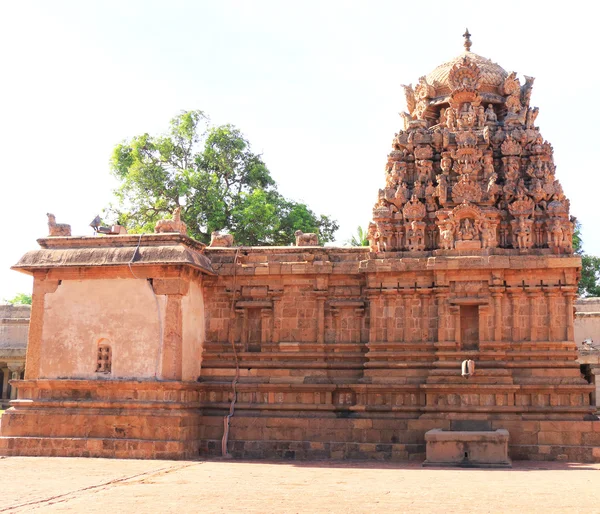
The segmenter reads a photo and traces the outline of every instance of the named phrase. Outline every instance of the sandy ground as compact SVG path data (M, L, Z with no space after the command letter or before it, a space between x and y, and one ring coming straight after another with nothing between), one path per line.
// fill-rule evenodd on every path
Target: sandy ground
M600 464L579 464L536 462L515 462L512 470L423 469L419 463L393 464L350 462L293 463L289 462L195 461L148 461L96 459L7 457L0 459L1 512L72 512L101 513L127 512L144 513L197 512L306 513L327 512L359 513L390 512L496 513L501 512L538 513L600 513Z

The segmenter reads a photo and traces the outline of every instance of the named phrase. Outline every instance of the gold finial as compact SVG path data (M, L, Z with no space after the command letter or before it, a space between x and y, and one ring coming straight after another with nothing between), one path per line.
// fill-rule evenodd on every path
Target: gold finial
M470 39L471 35L468 30L468 27L463 35L463 36L465 39L464 46L467 52L470 52L470 50L472 43Z

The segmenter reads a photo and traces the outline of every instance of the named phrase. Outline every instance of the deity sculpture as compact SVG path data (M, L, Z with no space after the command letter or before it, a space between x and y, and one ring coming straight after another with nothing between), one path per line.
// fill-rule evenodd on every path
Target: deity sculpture
M493 108L492 104L488 104L488 105L485 111L486 121L487 122L496 124L498 120L497 116Z
M446 250L450 250L453 248L454 240L454 228L452 222L448 222L440 226L440 244L442 249Z
M458 235L461 240L471 240L477 237L477 232L472 222L469 218L465 218L462 222L460 227L458 231Z
M481 239L483 248L493 248L497 246L496 238L496 234L488 220L484 220L481 225Z

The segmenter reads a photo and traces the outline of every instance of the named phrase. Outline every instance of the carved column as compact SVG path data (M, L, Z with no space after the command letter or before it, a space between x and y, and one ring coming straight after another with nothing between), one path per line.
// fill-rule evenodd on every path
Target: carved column
M454 316L455 320L455 328L454 339L459 347L461 343L461 331L460 310L460 306L454 305L450 307L450 313Z
M8 363L8 369L11 376L11 381L16 381L20 380L20 375L24 368L24 363ZM11 383L10 399L12 400L17 398L17 388L15 384Z
M262 308L261 311L261 352L262 350L262 345L270 342L271 327L272 313L272 309L268 308Z
M395 337L395 309L397 298L397 289L392 289L390 290L386 290L386 296L385 300L386 302L385 309L386 331L386 341L390 342L394 341Z
M529 305L530 341L536 341L538 336L537 331L536 301L540 294L540 290L535 288L528 291L527 294L529 301Z
M369 322L370 320L369 329L369 343L377 342L377 327L376 320L378 311L380 307L380 296L373 294L368 295L369 301Z
M512 309L512 324L511 339L516 342L520 340L521 331L519 325L519 303L521 295L520 292L513 291L509 291L509 297L511 301Z
M421 310L420 314L421 326L421 341L425 342L429 341L429 316L430 290L423 290L420 292L421 304Z
M446 332L447 324L447 299L448 295L444 292L436 292L435 294L437 306L437 341L441 342L445 341Z
M484 305L479 305L478 309L479 317L479 324L478 328L479 332L479 341L486 341L490 340L488 329L488 325L489 305L483 304Z
M547 317L548 335L548 341L557 341L556 328L556 323L557 319L556 312L556 300L558 293L555 288L548 288L545 292L547 300L547 309L548 313Z
M403 340L407 342L413 341L413 332L411 328L412 310L411 308L412 306L413 295L407 292L404 297L404 305L403 328Z
M494 305L494 341L502 341L502 304L503 288L492 288L492 294Z
M316 299L317 307L317 317L316 340L318 344L324 344L325 338L324 336L325 332L325 305L326 295L322 294L318 294Z
M337 343L341 342L339 334L340 334L340 310L336 307L331 306L330 310L333 328L333 332L334 336L333 339L333 343Z
M272 310L273 316L272 343L280 343L281 313L281 298L278 294L277 296L272 296L273 308Z
M576 296L576 289L573 287L567 287L562 288L563 295L565 299L566 329L566 341L574 341L574 322L573 303Z
M2 392L1 399L8 399L9 395L9 390L8 392L9 386L10 372L8 368L5 368L1 371L3 371L3 377Z

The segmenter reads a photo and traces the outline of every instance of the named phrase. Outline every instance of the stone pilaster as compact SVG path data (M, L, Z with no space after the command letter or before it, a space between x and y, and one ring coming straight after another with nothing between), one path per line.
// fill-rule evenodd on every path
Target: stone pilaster
M502 299L504 291L504 288L496 287L491 289L491 293L493 298L494 310L494 341L502 341Z
M272 314L273 314L272 343L279 343L280 341L281 315L281 298L279 295L275 295L272 297L273 305Z
M166 306L164 319L161 372L160 378L164 380L182 380L183 338L182 297L188 293L189 283L186 279L179 278L171 279L157 279L153 280L152 285L156 295L162 295L166 296Z
M44 314L45 295L54 293L59 285L60 281L47 279L45 273L34 273L34 281L32 299L32 303L26 360L28 364L26 372L26 379L35 379L39 378L40 364L40 359Z
M385 309L384 314L386 322L386 341L391 342L395 340L395 309L397 301L397 289L389 289L384 292L386 293L385 300Z
M272 315L272 308L262 308L261 311L261 349L262 345L271 342L271 336L270 338L272 332L271 328L273 316Z
M536 341L538 337L537 324L537 317L536 313L537 309L537 301L540 296L540 290L536 288L533 288L527 291L527 295L529 303L529 341Z
M317 294L316 302L317 314L316 338L317 344L324 344L325 338L325 308L326 294Z
M461 332L460 308L458 305L454 305L450 307L450 312L452 316L454 316L455 321L454 340L459 347L462 341Z
M413 332L410 326L412 317L412 308L413 294L404 292L404 299L403 328L403 341L408 342L413 341Z
M576 288L572 286L565 286L561 288L563 295L565 299L565 308L566 340L569 341L574 341L574 300L577 296L576 292Z
M486 304L483 304L478 307L479 320L479 324L478 328L479 332L479 341L487 341L491 338L489 336L488 323L488 319L490 307Z
M548 288L544 291L546 296L547 302L547 315L548 337L548 341L555 341L558 339L556 326L557 327L556 299L559 294L557 288Z
M430 296L431 292L428 290L420 290L420 302L421 306L420 313L420 317L421 341L426 342L430 340L429 329L429 312Z
M445 341L446 337L446 332L448 320L447 317L447 301L448 295L446 292L442 292L436 291L435 295L436 299L437 311L437 341L440 342Z
M377 336L378 333L377 328L377 323L376 321L378 312L380 309L381 297L377 294L372 293L368 295L369 303L369 342L373 343L378 341Z
M522 296L521 291L509 291L508 295L510 299L512 308L512 323L511 340L516 342L521 340L521 328L519 325L519 307L521 296Z

